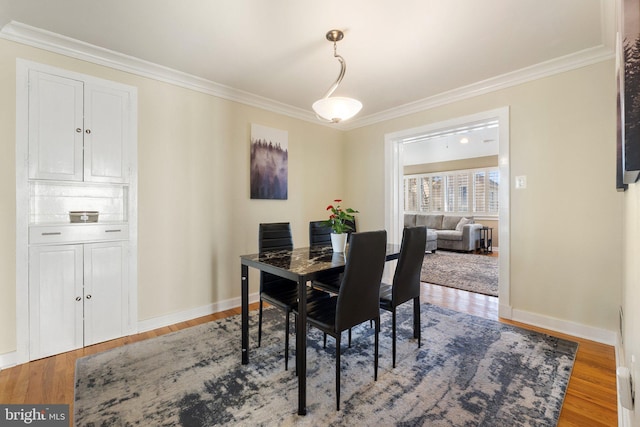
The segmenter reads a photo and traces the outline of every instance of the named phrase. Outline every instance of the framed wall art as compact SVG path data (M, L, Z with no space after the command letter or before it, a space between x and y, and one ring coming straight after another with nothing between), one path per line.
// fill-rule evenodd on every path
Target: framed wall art
M269 199L286 200L288 196L288 132L255 124L251 124L250 170L250 191L251 199Z
M623 185L635 183L640 175L640 0L622 0L620 27L618 45L618 108L619 112L618 119L618 144L620 169L622 174Z

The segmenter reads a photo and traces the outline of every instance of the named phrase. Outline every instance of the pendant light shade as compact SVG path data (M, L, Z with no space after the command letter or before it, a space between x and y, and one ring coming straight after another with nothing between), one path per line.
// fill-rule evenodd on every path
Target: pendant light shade
M352 118L362 109L362 103L356 99L344 97L326 97L315 102L312 106L317 115L324 119L335 123Z
M343 58L337 54L336 42L341 40L344 36L343 32L339 30L331 30L326 35L327 40L333 42L334 48L334 57L337 58L341 65L340 73L337 79L327 92L323 98L313 103L312 107L315 112L317 117L328 122L337 123L354 117L362 108L362 103L356 99L345 97L332 97L333 92L336 90L343 78L346 71L346 64Z

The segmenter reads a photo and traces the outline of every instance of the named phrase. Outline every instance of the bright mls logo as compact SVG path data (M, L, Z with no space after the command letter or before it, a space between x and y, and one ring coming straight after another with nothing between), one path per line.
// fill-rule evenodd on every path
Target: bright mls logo
M0 427L8 426L31 425L42 427L67 427L69 424L69 405L0 405Z

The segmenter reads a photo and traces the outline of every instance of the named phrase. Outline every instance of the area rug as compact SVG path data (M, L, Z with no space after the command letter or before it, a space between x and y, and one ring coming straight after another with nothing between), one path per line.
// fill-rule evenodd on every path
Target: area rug
M308 331L307 416L297 416L297 381L294 368L284 371L284 314L274 309L265 310L262 347L256 348L257 316L252 312L250 319L250 364L240 364L240 316L230 317L79 359L76 364L74 418L76 426L175 426L254 425L277 426L305 425L312 426L371 426L375 425L440 426L556 426L578 344L423 303L421 309L423 343L420 349L412 337L411 304L404 304L399 310L397 368L391 369L391 327L388 312L382 316L379 380L373 381L373 330L367 323L354 328L351 348L344 347L342 358L341 411L335 411L335 348L333 339L329 339L325 350L322 346L322 335L316 328Z
M498 258L490 256L443 251L434 252L425 254L420 281L493 296L498 296L498 279L499 273Z

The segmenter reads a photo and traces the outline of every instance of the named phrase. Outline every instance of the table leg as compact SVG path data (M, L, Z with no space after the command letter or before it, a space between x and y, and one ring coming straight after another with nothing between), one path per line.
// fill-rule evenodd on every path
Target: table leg
M299 278L298 283L298 309L296 339L296 367L298 374L298 415L306 415L306 342L307 338L306 331L306 319L307 315L306 311L307 307L306 282L303 278Z
M248 322L249 303L248 302L249 291L248 286L248 267L244 263L241 267L241 312L242 346L242 364L245 365L249 363L249 345Z

